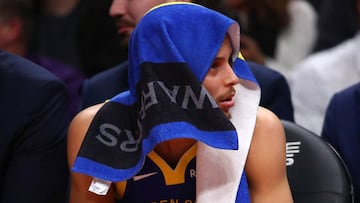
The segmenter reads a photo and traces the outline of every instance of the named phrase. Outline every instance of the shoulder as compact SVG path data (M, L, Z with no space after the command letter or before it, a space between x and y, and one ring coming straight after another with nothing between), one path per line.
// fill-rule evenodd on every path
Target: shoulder
M283 80L285 81L286 80L284 76L279 72L269 67L251 62L248 62L248 64L255 77L261 85L262 82L266 84L274 81Z
M60 79L58 79L55 75L44 68L25 58L0 50L0 66L1 76L7 75L4 79L13 80L24 82L31 81L29 84L37 84L41 83L54 82L61 83Z
M248 159L249 165L254 166L250 168L259 167L264 167L271 171L271 170L276 171L276 168L282 166L282 163L285 159L285 151L286 141L284 129L280 120L274 113L267 109L262 107L259 107L257 115L256 122ZM270 163L269 160L273 160Z
M249 66L251 70L259 84L259 85L262 90L262 96L270 96L272 93L277 92L284 92L284 90L289 91L290 88L287 80L284 75L283 75L279 72L269 67L250 62L249 61Z
M259 107L257 115L254 134L254 138L259 141L264 142L270 143L271 142L277 142L281 145L285 140L284 134L284 130L280 120L274 113L267 109L262 107Z
M51 73L44 68L26 59L10 53L0 50L0 88L1 92L12 99L11 101L25 101L34 103L39 102L39 105L43 105L44 101L54 100L57 104L62 99L67 97L67 91L65 85L61 80Z
M84 81L81 89L83 102L82 107L87 107L96 104L112 97L120 92L124 91L128 89L128 64L129 63L125 62L121 64L103 72L99 73L88 79Z
M348 99L350 97L360 96L360 83L356 83L356 84L350 86L336 93L335 96L340 98L343 99Z
M103 105L103 103L95 105L94 105L87 108L81 111L75 116L71 122L69 130L75 129L74 130L85 127L87 128L96 114Z
M344 117L348 116L356 111L360 113L359 107L360 109L360 83L359 83L352 85L342 90L335 93L331 98L329 104L327 108L328 113L332 111L335 113L336 111L336 115L343 115Z
M128 64L128 62L124 62L114 67L99 73L86 80L85 81L86 84L94 84L99 83L106 82L109 80L115 80L120 77L121 78L123 78L125 75L125 78L127 78Z
M285 157L285 150L286 142L284 129L280 120L274 113L267 109L262 107L259 107L257 115L255 127L251 145L249 155L249 159L252 163L251 165L271 167L272 163L268 163L267 159L270 158L274 160L283 161L282 159ZM281 156L284 155L284 157Z
M70 147L69 150L75 154L77 154L78 149L79 149L83 139L84 138L89 127L91 122L101 107L102 107L103 103L92 106L91 106L81 111L74 117L69 126L68 135L68 143Z

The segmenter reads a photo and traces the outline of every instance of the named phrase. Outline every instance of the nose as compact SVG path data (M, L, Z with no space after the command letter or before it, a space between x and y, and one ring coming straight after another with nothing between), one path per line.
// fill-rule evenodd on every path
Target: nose
M225 79L226 77L225 81L227 85L232 86L233 86L239 83L240 82L238 77L235 73L231 65L229 64L228 64L225 70L226 70L225 72L226 76Z
M113 17L124 15L125 9L125 1L123 0L113 0L113 1L109 10L109 14L112 18Z

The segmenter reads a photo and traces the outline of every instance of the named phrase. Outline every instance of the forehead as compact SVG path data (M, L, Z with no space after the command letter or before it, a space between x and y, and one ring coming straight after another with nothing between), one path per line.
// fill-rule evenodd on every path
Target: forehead
M232 55L233 49L232 44L228 35L226 35L223 42L222 43L222 44L217 54L217 57L230 57Z

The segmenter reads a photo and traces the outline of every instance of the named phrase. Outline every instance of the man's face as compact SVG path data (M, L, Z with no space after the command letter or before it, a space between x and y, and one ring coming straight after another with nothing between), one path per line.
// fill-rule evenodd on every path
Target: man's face
M113 0L111 7L109 12L110 16L114 18L116 22L117 30L118 34L123 36L125 38L122 42L122 46L127 46L130 36L134 29L136 25L147 11L153 7L162 3L168 2L170 0Z
M19 35L19 29L15 29L20 26L20 20L16 18L14 18L0 17L0 48L9 51L8 48L10 48L15 41L18 41Z
M0 48L4 48L3 47L5 43L5 38L4 36L6 35L6 31L7 27L6 23L0 18Z
M228 118L232 117L229 112L229 109L235 105L234 101L235 91L234 86L239 83L239 79L235 74L229 62L231 61L232 49L229 37L226 37L209 70L209 71L205 77L203 83L204 86Z

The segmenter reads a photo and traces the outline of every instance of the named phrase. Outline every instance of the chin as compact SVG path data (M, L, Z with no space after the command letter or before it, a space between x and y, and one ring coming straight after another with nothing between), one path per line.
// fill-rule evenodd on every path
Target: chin
M228 112L224 112L225 116L229 119L231 119L231 114Z

